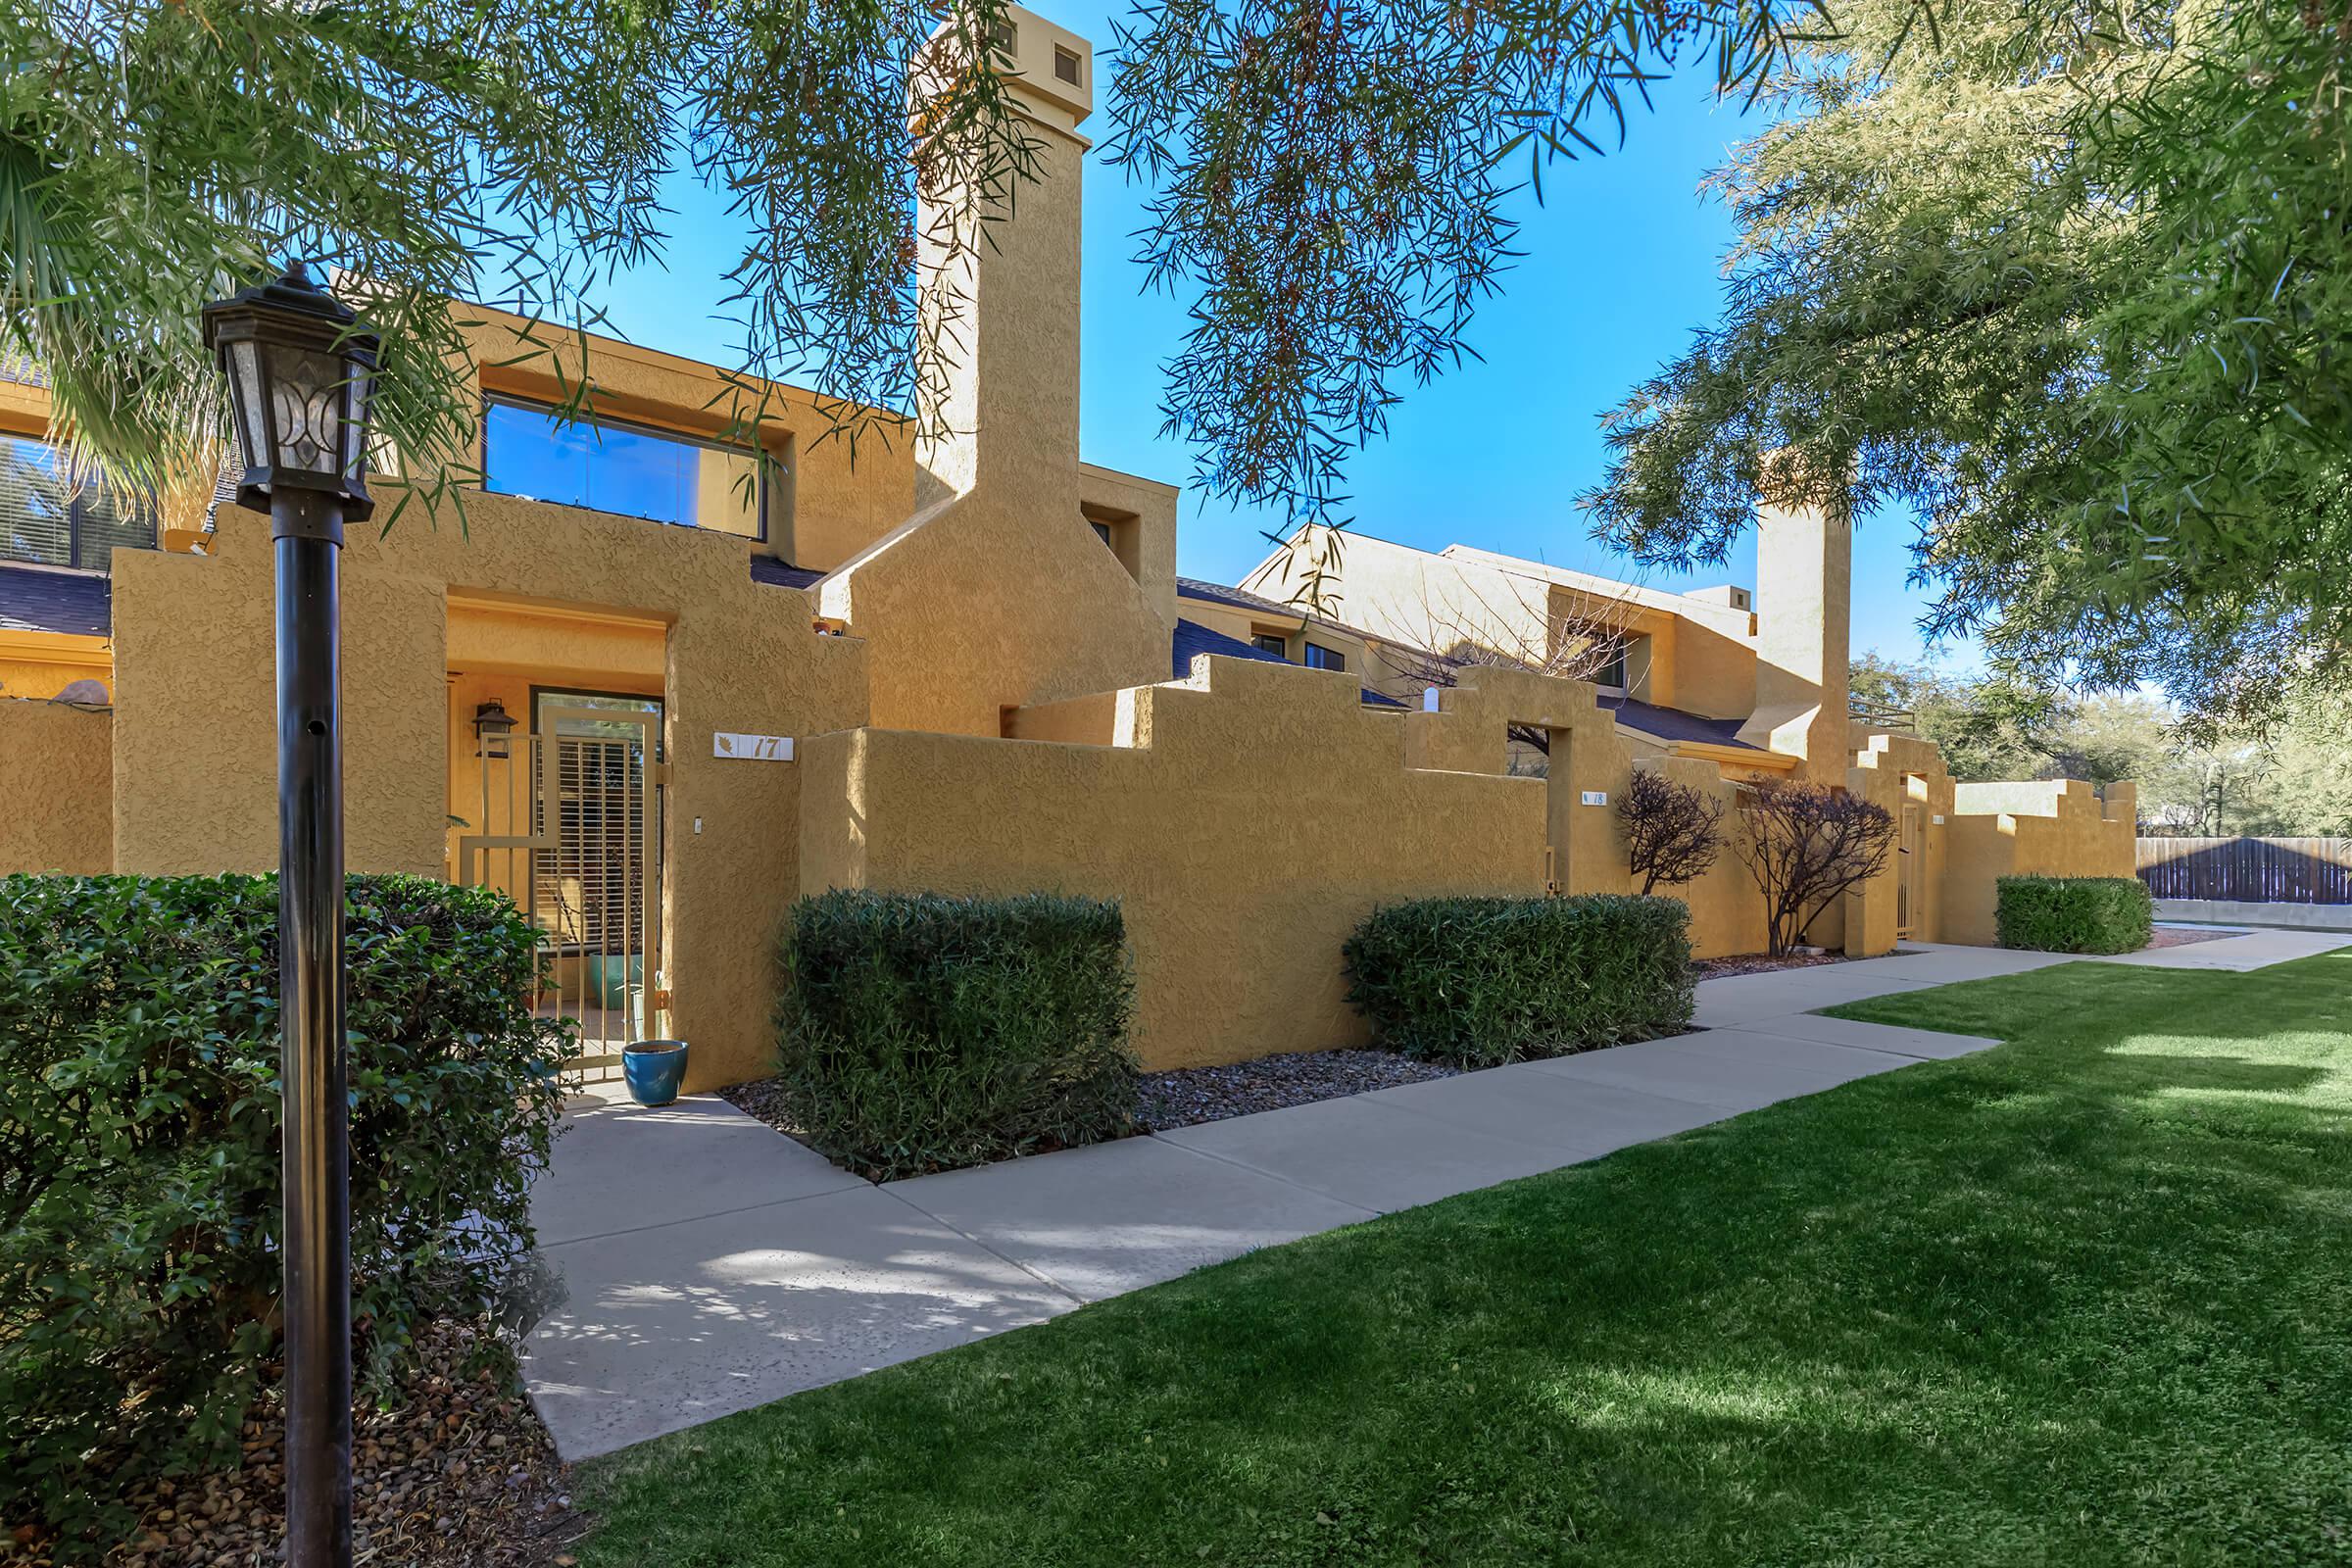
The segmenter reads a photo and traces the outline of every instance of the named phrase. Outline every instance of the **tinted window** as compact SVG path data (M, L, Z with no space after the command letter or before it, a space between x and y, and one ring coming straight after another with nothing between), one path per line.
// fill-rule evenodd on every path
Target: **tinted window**
M63 452L49 443L28 438L0 435L0 559L100 571L107 570L116 548L154 548L156 538L153 511L142 503L111 493L90 480L77 485L70 479Z
M708 528L751 538L764 538L764 465L749 451L608 420L564 420L549 409L494 401L485 410L484 446L485 488L493 492L679 525Z
M1623 640L1618 640L1606 654L1601 664L1590 678L1597 685L1624 689L1627 685L1627 649Z
M1337 670L1346 670L1345 657L1340 653L1309 641L1304 644L1303 662L1309 667Z

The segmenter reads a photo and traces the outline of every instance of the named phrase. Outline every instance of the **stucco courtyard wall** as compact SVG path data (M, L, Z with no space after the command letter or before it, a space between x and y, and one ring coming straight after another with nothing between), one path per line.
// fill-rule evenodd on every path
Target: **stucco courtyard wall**
M1476 669L1426 712L1364 709L1354 675L1209 657L1190 678L1015 713L1012 740L871 729L816 737L803 747L801 892L847 888L982 895L1052 891L1119 899L1138 966L1138 1050L1153 1069L1362 1044L1365 1025L1347 1004L1341 945L1377 905L1449 894L1534 896L1544 891L1547 845L1563 847L1555 867L1569 894L1629 892L1626 845L1613 808L1635 766L1589 684L1501 669ZM1690 905L1696 956L1758 951L1765 940L1760 895L1728 848L1712 872L1688 888L1662 891ZM1514 777L1505 772L1505 727L1527 722L1553 730L1552 779ZM1672 776L1717 793L1735 829L1736 787L1711 763L1680 759L1662 764Z
M1136 964L1139 1053L1148 1067L1166 1068L1364 1043L1366 1026L1346 1003L1340 945L1378 904L1444 894L1537 895L1543 888L1546 790L1543 781L1402 765L1403 715L1364 710L1354 675L1208 658L1189 680L1121 692L1110 746L866 729L815 738L804 750L802 891L846 887L991 895L1042 890L1115 898L1122 902ZM1445 730L1441 715L1411 715Z
M27 871L97 875L114 869L112 838L112 714L44 702L0 700L0 872Z
M1734 848L1740 826L1737 785L1714 761L1676 758L1637 758L1610 714L1596 705L1592 684L1486 666L1465 672L1460 685L1437 692L1438 711L1406 715L1406 758L1413 765L1495 773L1506 772L1507 729L1515 724L1550 730L1546 842L1565 848L1554 868L1561 890L1570 894L1634 893L1629 845L1616 810L1637 766L1658 769L1674 781L1705 790L1721 804L1724 843L1711 869L1691 884L1656 890L1689 906L1693 956L1701 958L1761 951L1767 938L1761 895Z
M753 581L747 541L574 509L476 493L464 519L413 510L389 534L354 527L343 556L347 837L350 869L448 875L452 686L486 615L511 603L517 649L550 610L667 628L662 682L669 777L663 789L663 971L672 1000L667 1028L693 1041L693 1088L757 1076L768 1056L774 934L799 884L796 766L714 758L715 731L804 735L864 722L864 647L854 639L816 635L808 594ZM267 518L224 508L210 557L122 552L116 561L117 735L113 759L115 860L126 872L208 872L269 869L276 859L271 557Z
M1914 735L1875 732L1853 725L1854 760L1845 777L1848 794L1879 806L1897 820L1898 836L1880 874L1842 899L1839 943L1850 956L1863 956L1889 953L1897 941L1899 910L1898 884L1906 874L1915 874L1917 897L1907 936L1916 941L1945 941L1942 891L1949 868L1949 820L1954 810L1954 786L1936 746ZM1918 840L1906 853L1898 829L1906 808L1917 813ZM1913 868L1908 855L1919 856L1922 863Z
M1949 817L1946 867L1940 891L1942 941L1988 946L1997 943L1997 878L2008 874L2129 878L2135 875L2136 789L2130 783L2110 784L2103 793L2079 780L1956 785L1954 813Z

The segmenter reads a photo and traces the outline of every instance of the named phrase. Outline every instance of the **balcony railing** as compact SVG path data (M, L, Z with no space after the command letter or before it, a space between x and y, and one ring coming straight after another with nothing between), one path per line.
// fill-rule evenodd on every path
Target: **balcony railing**
M1886 731L1899 733L1917 733L1916 712L1849 696L1848 710L1851 716Z

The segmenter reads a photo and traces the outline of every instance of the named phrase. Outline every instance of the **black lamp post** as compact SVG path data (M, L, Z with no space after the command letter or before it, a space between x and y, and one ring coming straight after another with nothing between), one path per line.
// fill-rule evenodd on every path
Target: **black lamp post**
M348 1137L343 943L344 841L339 668L339 558L345 519L364 520L373 510L364 484L368 406L378 339L357 326L355 313L313 284L297 261L278 278L204 308L204 334L228 378L242 470L237 501L271 517L274 557L280 841L280 973L286 1445L286 1561L294 1568L343 1568L351 1562L352 1512Z

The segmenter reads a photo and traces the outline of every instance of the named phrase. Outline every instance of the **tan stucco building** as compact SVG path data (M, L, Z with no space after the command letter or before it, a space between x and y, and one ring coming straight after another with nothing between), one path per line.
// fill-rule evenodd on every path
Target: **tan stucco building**
M778 929L796 897L830 887L1101 894L1124 902L1138 968L1140 1053L1158 1066L1360 1042L1340 975L1340 943L1376 903L1433 894L1625 890L1627 854L1607 805L1639 764L1730 792L1746 770L1801 771L1906 809L1909 858L1818 933L1877 953L1898 933L1986 942L1995 869L2131 870L2131 800L2071 785L1951 786L1931 745L1852 721L1844 698L1844 531L1817 515L1767 511L1759 590L1659 595L1456 548L1438 556L1365 539L1348 544L1344 621L1287 606L1278 558L1236 588L1178 579L1175 488L1082 462L1078 411L1079 214L1094 55L1083 39L1016 11L1017 96L1043 145L1042 177L985 244L930 286L956 290L967 350L935 396L939 438L843 446L810 396L783 386L749 445L710 413L721 370L624 343L591 339L584 360L516 362L518 322L480 311L470 373L485 406L481 488L455 507L353 533L343 561L350 865L503 887L547 930L559 979L546 1004L583 1017L596 1041L673 1033L694 1043L694 1088L756 1076L767 1060ZM174 873L268 869L276 856L270 540L265 517L176 501L108 510L59 481L38 374L0 376L0 868ZM1408 609L1454 579L1488 584L1493 604L1541 607L1512 636L1545 638L1605 603L1634 641L1616 684L1473 665L1434 687ZM1702 952L1761 947L1761 904L1731 861L1689 891ZM1511 729L1549 737L1546 777L1513 767ZM551 413L571 381L585 384L586 424Z

